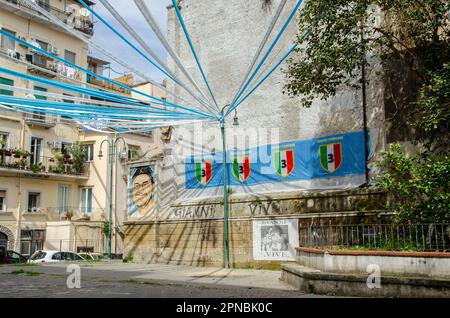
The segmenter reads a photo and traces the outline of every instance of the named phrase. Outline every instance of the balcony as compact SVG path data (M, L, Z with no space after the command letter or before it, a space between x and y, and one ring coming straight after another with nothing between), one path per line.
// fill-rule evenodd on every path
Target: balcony
M66 12L62 10L45 3L44 1L40 1L36 1L38 5L56 17L61 21L79 31L91 36L93 35L93 30L94 26L92 16L85 17L81 17L75 16L75 13L70 10ZM0 0L3 8L9 11L11 11L26 18L33 19L37 17L41 19L43 22L51 24L54 27L60 30L61 28L55 24L51 22L43 15L32 6L28 1L24 0Z
M25 114L25 122L30 126L36 126L46 128L51 128L55 126L57 122L57 116L55 115L47 114L43 112L38 112L34 112Z
M130 94L130 91L118 86L113 84L109 82L104 81L95 77L88 75L87 78L87 83L97 86L104 89L113 90L123 94Z
M105 219L106 213L105 209L101 208L94 208L86 209L86 207L72 206L66 206L64 207L49 207L44 209L47 216L48 221L85 221L83 222Z
M42 54L36 53L31 54L26 54L25 58L28 63L33 64L28 66L28 72L40 76L45 76L51 78L55 78L58 74L77 80L82 80L81 72L60 62L58 62L53 59L46 56ZM47 70L51 72L47 72Z
M55 155L55 157L39 157L36 161L39 163L32 163L31 154L27 151L19 149L0 149L0 175L16 176L19 175L43 179L49 179L65 181L87 180L89 178L90 170L90 163L84 163L82 171L76 171L74 161L67 155Z

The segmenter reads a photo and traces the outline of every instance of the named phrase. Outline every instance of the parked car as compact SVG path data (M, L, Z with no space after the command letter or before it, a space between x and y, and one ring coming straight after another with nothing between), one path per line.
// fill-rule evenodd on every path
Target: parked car
M30 258L29 262L32 263L52 263L68 261L81 261L85 260L83 257L76 253L63 251L36 251Z
M26 257L26 256L11 250L9 250L7 251L6 260L5 264L16 264L27 263L28 261L28 257Z
M103 255L102 255L98 253L88 253L82 252L84 253L78 253L78 255L82 256L85 260L92 261L99 261L103 259Z

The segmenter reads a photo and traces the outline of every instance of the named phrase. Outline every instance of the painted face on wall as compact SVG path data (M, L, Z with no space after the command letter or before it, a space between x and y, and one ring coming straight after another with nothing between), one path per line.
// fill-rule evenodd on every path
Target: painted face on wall
M132 183L132 211L136 213L139 217L143 216L148 213L151 207L154 203L153 198L154 182L151 176L151 169L146 169L138 168L137 173L134 175Z

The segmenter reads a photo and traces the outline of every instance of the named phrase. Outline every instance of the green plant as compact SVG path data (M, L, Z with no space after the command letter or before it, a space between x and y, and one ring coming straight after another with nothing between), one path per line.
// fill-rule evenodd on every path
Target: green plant
M109 234L109 223L108 221L104 221L103 224L103 232L105 236L108 236Z
M135 259L134 258L133 254L128 254L127 256L123 258L123 262L126 263L131 262Z
M72 166L75 171L76 174L80 174L83 172L85 164L85 149L81 143L77 142L71 146L68 151L70 153L72 162L73 162Z
M30 168L34 173L38 173L42 171L44 167L43 167L42 163L38 163L36 164L32 164L30 167Z
M399 144L391 145L390 150L383 153L383 159L378 165L382 167L383 171L378 180L380 185L389 193L391 204L398 214L398 219L402 222L429 223L450 223L450 158L447 156L438 157L430 153L424 152L412 157L404 153Z

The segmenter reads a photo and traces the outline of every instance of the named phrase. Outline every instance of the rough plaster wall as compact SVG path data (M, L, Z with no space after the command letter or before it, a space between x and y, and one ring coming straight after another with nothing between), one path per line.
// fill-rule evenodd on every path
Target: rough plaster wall
M181 11L206 75L215 93L219 106L229 103L238 88L280 1L275 0L269 10L263 10L260 0L243 1L239 0L222 1L218 0L185 0L181 2ZM337 96L326 101L316 100L311 108L303 108L298 98L290 98L282 92L286 79L282 71L278 70L244 103L238 109L240 128L261 127L279 129L279 141L298 140L351 131L363 130L362 90L347 90L339 92ZM372 80L367 89L368 119L368 127L371 131L372 149L378 151L384 149L383 104L383 86L379 80L375 80L375 73L370 67L366 74ZM203 83L193 57L176 16L175 9L168 7L168 40L176 49L178 54L198 83ZM191 140L204 147L196 147L196 153L208 152L212 149L221 150L220 137L217 122L202 125L204 131L212 126L216 130L211 135L200 138L187 136ZM177 138L183 137L186 142L187 132L194 131L193 127L176 128L167 150L171 154L179 152L183 145ZM282 39L275 48L275 53L284 54L292 42L297 26L296 21L292 21ZM161 177L166 185L178 175L177 183L183 182L182 175L169 159L165 159ZM269 42L271 42L295 4L296 0L289 0ZM167 86L185 99L189 96L169 82ZM177 197L172 184L172 191L165 191L174 197L165 197L167 203ZM227 123L228 133L233 133L232 116ZM227 146L231 147L232 137L227 136ZM279 58L269 57L268 61L276 62ZM169 58L168 64L175 69L173 61ZM268 144L264 138L259 144Z

